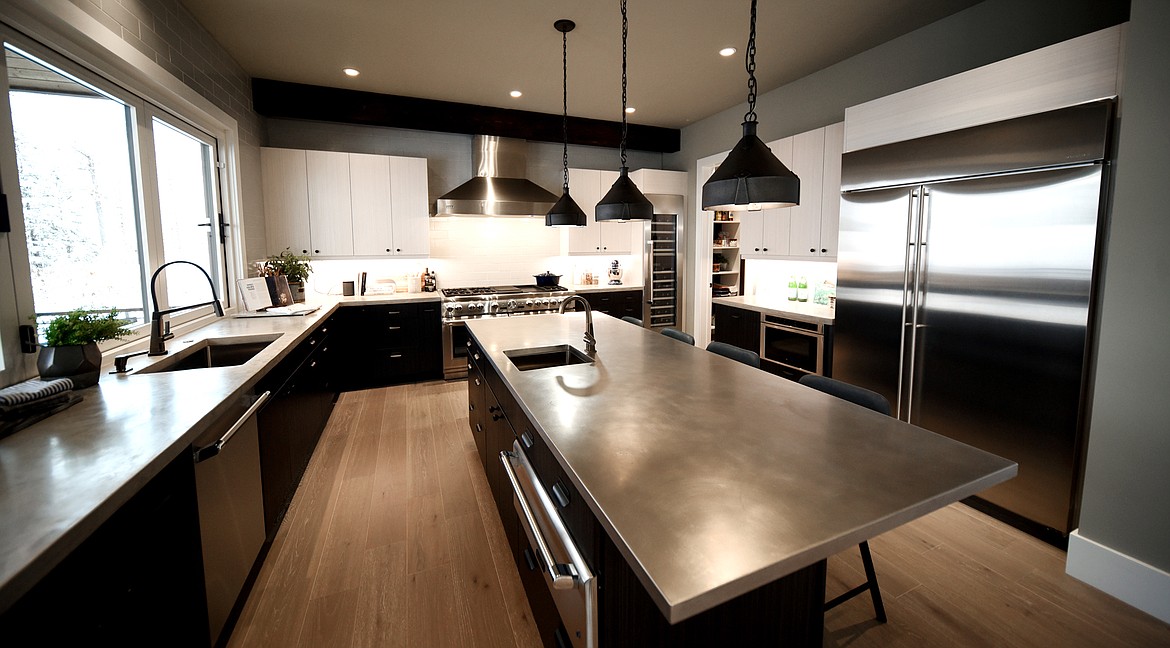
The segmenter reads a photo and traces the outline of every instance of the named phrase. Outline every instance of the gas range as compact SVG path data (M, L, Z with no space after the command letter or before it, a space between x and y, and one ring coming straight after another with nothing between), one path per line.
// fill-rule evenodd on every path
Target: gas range
M500 286L457 288L442 288L443 320L447 322L472 318L511 316L531 314L556 310L565 298L576 293L559 285L549 286L523 285L519 286Z

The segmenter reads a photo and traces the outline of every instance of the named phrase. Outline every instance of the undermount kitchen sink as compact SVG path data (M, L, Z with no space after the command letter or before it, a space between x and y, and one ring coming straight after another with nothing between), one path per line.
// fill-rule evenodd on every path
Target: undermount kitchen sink
M237 366L245 363L269 346L280 334L265 336L257 336L222 338L211 338L199 341L187 347L172 352L170 356L134 372L141 374L181 371L195 369Z
M519 370L523 371L580 364L592 363L593 359L584 353L569 345L556 345L551 346L522 349L507 350L503 353Z

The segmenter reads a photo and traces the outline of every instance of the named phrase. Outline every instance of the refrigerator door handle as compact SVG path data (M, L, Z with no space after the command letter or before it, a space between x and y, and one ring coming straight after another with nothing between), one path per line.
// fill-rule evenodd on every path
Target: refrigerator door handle
M905 382L906 372L905 362L906 356L906 329L912 327L907 314L908 308L913 308L909 302L910 296L910 280L912 263L916 266L917 262L916 229L916 218L919 199L919 190L915 189L910 193L907 207L906 234L907 249L904 260L904 275L902 295L902 318L903 326L900 337L897 396L894 417L900 419L901 406L903 401L903 387Z
M912 303L909 366L910 376L906 399L906 422L911 422L913 411L913 398L915 387L912 375L915 373L918 331L926 325L919 323L919 317L922 307L922 286L927 244L931 192L929 188L923 187L919 201L915 239L917 243L914 267L914 282Z

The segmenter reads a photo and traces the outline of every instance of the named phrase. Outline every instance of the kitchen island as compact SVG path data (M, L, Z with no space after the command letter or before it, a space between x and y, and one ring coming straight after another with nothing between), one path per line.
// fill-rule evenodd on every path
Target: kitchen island
M521 371L506 352L568 344L582 351L583 313L469 321L468 329L485 365L486 380L519 437L522 429L536 434L536 447L547 448L575 495L581 499L616 555L599 554L609 561L619 556L667 624L678 627L785 581L802 581L780 592L783 608L805 610L786 619L799 642L820 645L821 601L806 600L824 593L824 561L835 553L1014 476L1017 466L1009 461L755 369L603 315L594 315L598 350L592 363ZM606 623L642 623L604 608L617 583L600 581L600 637L648 636L629 627L617 632ZM786 616L781 610L756 614L760 623ZM614 574L613 565L591 565L603 578Z

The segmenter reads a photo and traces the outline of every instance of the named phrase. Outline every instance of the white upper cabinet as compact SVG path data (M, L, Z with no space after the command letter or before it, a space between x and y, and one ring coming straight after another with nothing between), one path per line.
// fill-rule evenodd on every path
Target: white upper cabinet
M262 148L262 159L268 252L274 255L287 247L295 252L323 257L378 256L425 256L429 254L429 230L427 164L425 159L350 153Z
M297 254L309 254L311 249L310 234L306 151L302 150L271 148L261 148L262 172L262 185L265 207L266 241L268 254L277 254L287 248Z
M390 180L392 199L393 244L390 248L395 256L429 256L429 234L430 228L428 206L427 160L423 158L390 157Z
M825 127L824 164L821 206L820 237L818 252L820 256L833 259L837 257L841 200L841 175L844 140L844 121Z
M349 157L347 153L319 151L307 151L308 190L310 235L314 255L325 256L352 256L354 252Z
M819 256L821 211L822 201L824 146L824 128L799 134L793 137L793 158L792 169L801 181L800 204L788 209L790 216L790 235L788 252L789 256Z
M389 254L393 248L394 242L392 222L391 169L390 159L386 156L362 154L350 154L350 186L352 210L352 229L353 255L372 256Z
M585 213L587 217L587 225L583 227L568 227L568 247L570 255L627 255L631 253L631 240L634 224L627 222L596 222L595 217L595 207L619 176L618 172L570 168L569 172L570 192L573 198Z
M831 259L836 257L840 200L840 172L844 130L843 122L772 142L767 145L800 179L800 204L793 207L741 213L741 253L748 258L804 258Z

